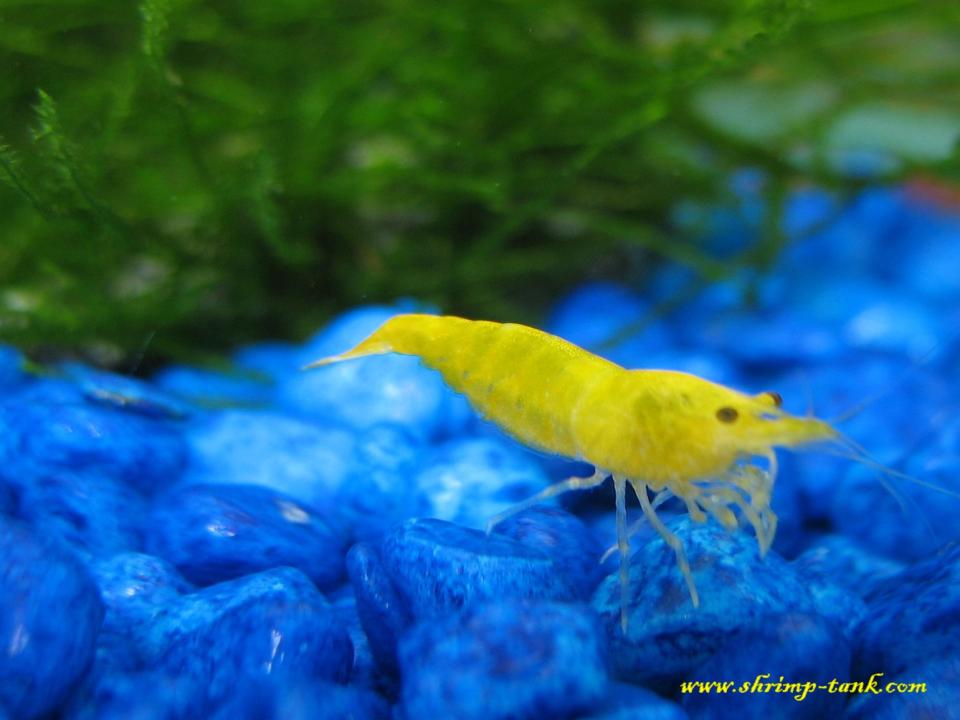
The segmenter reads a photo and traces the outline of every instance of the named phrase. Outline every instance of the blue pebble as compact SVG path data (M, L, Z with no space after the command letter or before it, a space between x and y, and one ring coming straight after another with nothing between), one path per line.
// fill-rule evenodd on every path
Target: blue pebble
M892 677L899 677L930 662L960 657L960 545L952 544L940 553L914 565L878 585L866 599L870 611L859 625L854 651L854 675L856 679L867 679L872 673L883 672Z
M26 376L23 370L24 358L15 348L5 345L0 345L0 391L7 392L12 388L19 385L26 380Z
M33 534L17 522L0 516L0 648L0 706L16 718L37 718L56 709L93 660L97 635L104 613L94 581L80 562L57 544Z
M874 678L874 686L870 685L871 677L860 680L868 690L852 697L844 716L844 720L960 720L960 657L938 657L928 663L917 665L898 675L887 673ZM902 683L918 686L922 684L923 688L915 687L912 691L896 692L886 692L889 683Z
M469 527L484 528L490 518L542 490L550 483L533 454L516 445L489 438L468 437L455 439L434 447L422 460L420 469L413 479L410 491L421 499L416 515L445 520Z
M700 333L700 341L710 348L750 368L767 371L781 367L804 363L829 362L846 350L837 333L831 328L794 313L779 310L762 316L754 313L743 313L725 314L703 323Z
M406 718L446 718L494 720L512 718L567 718L576 716L602 703L609 682L604 660L603 641L595 616L584 606L557 603L503 600L470 608L460 614L421 624L403 639L399 651L403 680L401 697Z
M128 671L112 671L96 672L90 676L73 696L62 713L63 720L190 720L206 717L210 709L203 700L204 689L195 679L179 676L174 672L161 672L140 669Z
M652 538L632 556L630 564L630 587L627 607L629 627L624 635L620 622L620 592L618 572L608 576L595 592L592 603L600 615L611 649L611 659L615 674L622 679L656 689L675 690L679 681L690 677L693 670L717 651L731 633L759 626L765 616L794 612L815 613L816 607L813 597L793 569L773 551L760 559L755 539L746 532L731 533L711 523L700 525L682 516L664 521L683 541L700 597L700 608L694 608L672 550L658 537Z
M133 488L113 478L79 468L75 470L53 469L43 474L36 473L18 489L17 516L26 522L39 534L58 538L84 558L107 557L123 551L135 551L140 549L147 516L145 501Z
M142 414L148 417L174 420L186 418L195 412L195 408L190 404L152 384L132 377L120 375L90 367L79 363L66 363L58 367L64 377L77 384L84 398L91 402Z
M597 282L582 285L560 301L554 309L546 325L547 331L626 367L641 367L651 350L658 351L671 344L669 332L661 321L652 321L641 328L638 324L650 318L652 307L629 288L613 283Z
M386 693L391 687L391 680L378 672L375 659L366 633L359 616L357 600L353 588L349 583L327 595L340 622L348 631L354 650L354 661L351 673L351 684L360 687L372 688ZM362 547L361 543L353 547Z
M956 520L960 507L960 499L944 495L929 488L893 479L882 482L876 470L856 465L848 471L834 493L831 515L835 529L876 554L907 562L926 558L946 543L960 539L960 524ZM947 465L936 469L909 463L906 469L908 473L915 473L925 481L956 492L960 489L957 457L952 457ZM916 457L923 455L926 461L931 458L924 453L917 453Z
M295 567L305 573L321 590L333 588L344 574L345 541L341 533L333 528L313 509L268 488L249 485L190 485L176 488L156 501L146 532L147 551L171 562L190 582L205 585L280 566Z
M211 408L244 407L264 407L272 404L274 391L273 384L251 374L238 372L231 374L198 368L183 366L169 366L155 375L152 380L156 386L202 407Z
M382 697L366 689L323 682L293 682L281 684L269 684L261 681L245 684L205 716L205 720L234 720L238 718L254 718L268 720L388 720L391 716L390 705Z
M940 303L955 301L960 295L960 274L957 270L960 266L960 224L954 218L952 223L941 223L939 227L931 228L915 250L903 257L900 269L901 277L910 288L933 301Z
M833 584L861 597L865 597L879 583L903 570L903 564L896 561L873 554L843 535L830 535L819 539L791 563L798 572L821 581Z
M640 718L644 720L689 720L689 716L681 706L656 694L649 690L638 686L620 682L611 682L602 705L587 716L583 716L580 720L636 720Z
M33 478L82 468L84 473L97 474L123 482L140 491L148 492L173 484L179 477L185 462L185 444L177 426L145 417L138 413L97 406L89 403L43 403L22 396L0 407L0 478L19 488Z
M340 427L309 423L276 413L233 410L212 414L192 424L188 432L190 459L186 482L261 485L287 495L320 511L327 517L345 524L357 539L378 538L391 525L414 514L414 498L409 491L409 475L420 453L420 444L398 429L387 426L375 427L359 436Z
M805 240L808 235L818 227L827 222L837 209L837 199L836 195L823 189L815 187L802 187L790 193L785 204L781 221L781 227L786 235L795 240ZM795 247L794 242L787 247Z
M682 704L692 717L705 720L720 720L733 717L743 720L764 719L773 717L794 720L841 716L846 700L845 694L817 690L816 686L828 683L835 678L844 681L850 676L851 647L845 638L837 636L834 624L815 615L792 614L766 616L759 625L734 633L701 665L685 681L734 682L730 692L688 692L681 695ZM799 684L805 687L782 692L762 692L763 683L779 683ZM804 686L814 682L814 687Z
M572 600L577 596L566 575L549 556L542 552L500 535L493 535L434 519L414 519L406 522L384 538L381 549L383 565L399 595L405 600L417 620L437 617L493 598Z
M365 543L359 543L352 547L347 556L347 568L356 599L356 612L367 639L370 651L377 667L389 676L397 675L398 671L396 652L399 639L414 622L407 600L401 597L384 568L377 549Z
M603 549L594 534L578 517L559 508L535 507L507 518L495 527L494 533L505 536L544 553L554 561L558 569L567 575L578 599L587 601L605 573L599 562Z
M349 637L330 605L305 575L292 568L279 568L218 584L181 597L179 602L166 607L155 619L144 644L146 666L161 672L170 672L206 687L206 699L216 704L231 695L238 686L246 682L329 681L346 682L354 659Z
M146 634L156 615L161 614L165 608L178 603L180 596L192 592L194 587L180 575L172 564L161 558L141 553L121 553L109 558L96 561L89 566L99 589L106 611L101 633L112 633L144 643Z

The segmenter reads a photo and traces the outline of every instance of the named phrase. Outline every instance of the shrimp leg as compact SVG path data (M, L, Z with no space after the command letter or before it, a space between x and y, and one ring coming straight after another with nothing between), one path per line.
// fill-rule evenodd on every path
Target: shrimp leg
M627 609L629 597L629 539L626 524L626 511L625 496L627 479L621 476L614 476L614 482L616 501L616 512L617 542L620 553L619 579L620 583L620 610L622 631L626 634L628 623Z
M663 489L654 496L651 506L655 509L673 496L672 492L668 489ZM643 526L648 521L644 518L640 518L631 523L626 532L628 538L633 537ZM606 549L599 561L599 564L604 564L609 557L618 550L618 544L615 543Z
M699 597L682 543L679 538L668 529L659 518L651 505L647 492L647 486L643 483L630 482L639 500L645 516L671 549L673 549L680 569L683 575L689 590L692 602L694 607L699 607Z
M609 475L607 471L597 468L592 476L586 478L572 477L549 486L538 493L494 516L487 522L486 531L489 534L497 524L509 517L525 510L548 499L569 491L593 488L603 483Z

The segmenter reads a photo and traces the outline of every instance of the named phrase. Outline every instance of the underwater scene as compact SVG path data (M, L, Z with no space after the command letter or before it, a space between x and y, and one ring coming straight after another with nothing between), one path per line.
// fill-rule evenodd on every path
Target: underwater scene
M947 4L841 2L583 3L279 2L259 5L191 0L0 2L0 319L0 720L309 720L960 719L960 112L960 14Z

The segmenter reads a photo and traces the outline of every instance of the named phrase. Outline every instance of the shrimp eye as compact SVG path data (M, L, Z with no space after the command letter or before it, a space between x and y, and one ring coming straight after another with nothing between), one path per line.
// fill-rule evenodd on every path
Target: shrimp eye
M781 407L783 402L782 397L778 392L769 391L765 393L771 400L776 407Z
M716 412L716 416L719 421L726 423L733 423L738 417L738 411L732 407L726 406L719 408Z

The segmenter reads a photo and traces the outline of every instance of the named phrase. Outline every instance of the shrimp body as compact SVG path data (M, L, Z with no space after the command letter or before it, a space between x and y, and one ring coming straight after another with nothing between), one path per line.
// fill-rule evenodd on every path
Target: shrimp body
M414 355L435 370L481 414L517 440L533 448L591 464L597 469L591 478L572 478L554 485L493 519L491 525L507 516L567 490L595 487L612 474L617 498L618 547L621 553L621 623L626 628L629 535L625 521L625 493L628 483L638 496L646 518L674 549L695 606L700 601L680 542L656 516L655 506L672 495L682 499L694 520L704 521L708 513L730 529L739 524L730 507L738 508L755 529L762 553L772 542L776 519L769 506L775 469L774 447L794 447L838 438L836 430L821 420L791 416L779 408L779 398L771 393L748 395L687 373L662 370L628 370L548 333L521 325L467 320L460 317L409 314L394 316L349 352L314 362L308 368L375 354L392 353ZM767 470L745 462L756 455L768 458ZM651 504L647 489L657 494Z

